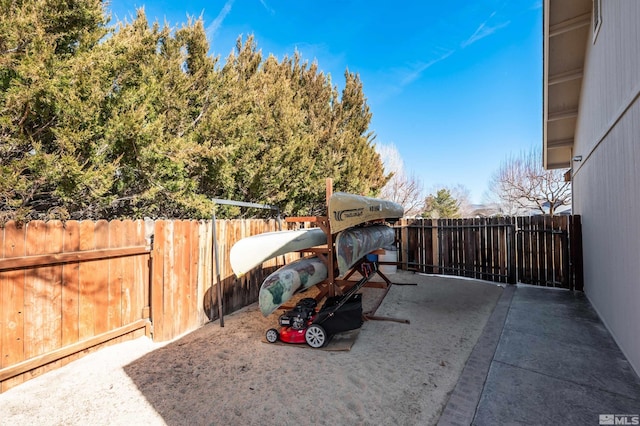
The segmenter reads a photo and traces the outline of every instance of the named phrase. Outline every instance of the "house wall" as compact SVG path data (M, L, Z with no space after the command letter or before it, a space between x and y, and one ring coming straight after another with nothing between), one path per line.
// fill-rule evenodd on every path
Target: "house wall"
M574 163L574 212L582 216L583 229L585 293L636 371L640 373L640 219L640 120L640 30L637 24L640 20L640 2L633 0L611 1L602 1L602 25L595 41L590 38L587 44L587 53L573 155L582 155L583 161Z

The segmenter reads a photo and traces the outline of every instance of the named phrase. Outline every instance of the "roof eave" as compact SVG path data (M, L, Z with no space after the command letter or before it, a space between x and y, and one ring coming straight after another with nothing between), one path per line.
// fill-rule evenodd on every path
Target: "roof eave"
M582 85L583 70L587 44L589 40L591 20L591 0L576 0L569 2L562 0L544 0L543 11L543 166L548 169L571 167L571 161L577 120L579 113L579 102Z

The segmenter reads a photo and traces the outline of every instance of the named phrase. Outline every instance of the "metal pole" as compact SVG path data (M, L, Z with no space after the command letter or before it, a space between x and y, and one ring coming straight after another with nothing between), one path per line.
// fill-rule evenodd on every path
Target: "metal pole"
M216 226L215 203L213 207L212 220L212 224L214 261L216 272L216 289L218 305L218 311L220 322L220 327L224 327L223 309L222 302L222 294L220 274L218 250L216 230Z
M214 198L211 201L214 203L212 216L213 246L213 251L214 261L216 272L217 290L218 310L220 321L220 326L224 327L223 309L222 302L222 297L223 293L222 288L222 283L220 277L220 272L218 249L216 231L216 220L215 209L216 204L253 208L266 209L277 211L278 225L278 230L282 230L279 207L266 204L261 204ZM213 307L213 294L211 294L211 303ZM213 271L212 273L212 287L213 285ZM213 308L212 310L212 317L213 315Z
M230 200L214 198L212 200L215 204L228 205L243 207L255 208L264 209L275 210L279 212L279 207L271 205L245 202Z

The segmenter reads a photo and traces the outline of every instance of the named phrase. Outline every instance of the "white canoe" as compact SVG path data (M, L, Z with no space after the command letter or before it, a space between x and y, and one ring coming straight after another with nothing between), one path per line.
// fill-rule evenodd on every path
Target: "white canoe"
M401 219L404 213L404 208L399 204L391 201L341 192L337 192L332 194L329 200L328 210L329 220L332 233L336 233L360 224L367 222L386 219Z
M241 239L233 245L230 251L230 263L235 274L239 277L268 260L280 255L321 245L326 244L326 234L319 228L312 228L308 229L285 231L278 231L259 234Z

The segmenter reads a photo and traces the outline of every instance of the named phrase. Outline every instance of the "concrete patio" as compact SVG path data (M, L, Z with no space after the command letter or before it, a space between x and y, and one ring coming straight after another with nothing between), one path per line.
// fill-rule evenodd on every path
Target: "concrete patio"
M552 424L582 425L615 424L601 421L600 414L636 415L617 424L634 424L640 411L640 380L620 350L583 293L524 286L507 286L471 355L439 421L438 425L504 425L509 424L548 425Z

